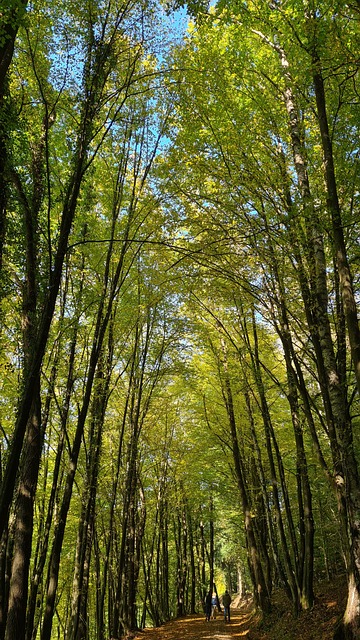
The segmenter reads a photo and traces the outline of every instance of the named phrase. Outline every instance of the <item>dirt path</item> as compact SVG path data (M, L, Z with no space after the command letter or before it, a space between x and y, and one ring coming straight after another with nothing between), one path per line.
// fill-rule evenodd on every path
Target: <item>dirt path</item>
M146 629L138 634L134 640L276 640L332 640L337 623L343 614L347 597L347 584L344 576L339 576L335 579L318 584L316 599L314 608L303 613L294 620L288 599L280 589L273 593L273 610L264 624L260 625L258 616L254 616L251 600L235 603L239 608L231 608L231 623L225 623L221 614L216 620L206 623L203 615L195 615L172 621L159 628L153 629Z
M230 640L239 638L249 638L249 614L243 611L231 609L232 618L230 623L225 623L221 615L207 623L203 615L195 615L172 621L158 628L146 629L136 636L135 640Z

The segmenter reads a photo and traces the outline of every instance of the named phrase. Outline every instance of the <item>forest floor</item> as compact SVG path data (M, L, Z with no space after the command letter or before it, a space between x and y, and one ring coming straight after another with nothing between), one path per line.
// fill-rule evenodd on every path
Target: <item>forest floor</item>
M139 633L134 640L234 640L242 638L248 640L332 640L336 625L344 610L346 599L346 586L342 578L328 583L323 583L317 587L315 605L311 611L304 612L295 620L290 610L289 602L281 592L275 593L272 613L262 622L254 611L251 601L245 601L237 608L231 608L231 623L225 623L220 613L215 620L206 623L204 615L197 614L174 620L158 628L146 629Z

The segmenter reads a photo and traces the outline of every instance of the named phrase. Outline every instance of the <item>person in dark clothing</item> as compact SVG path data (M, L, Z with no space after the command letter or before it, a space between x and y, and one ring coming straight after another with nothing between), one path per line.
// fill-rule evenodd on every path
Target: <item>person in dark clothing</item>
M206 621L210 621L210 619L212 608L212 593L213 592L209 591L206 596L205 601L205 611Z
M230 611L231 597L228 591L229 590L226 590L222 598L222 602L224 610L224 619L225 623L226 621L230 622Z

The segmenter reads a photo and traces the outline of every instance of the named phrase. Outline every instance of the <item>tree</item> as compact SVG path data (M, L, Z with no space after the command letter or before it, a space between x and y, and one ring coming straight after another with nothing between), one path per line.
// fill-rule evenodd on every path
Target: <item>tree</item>
M313 575L336 572L344 556L349 588L348 607L337 636L358 637L358 443L356 438L359 346L357 311L358 180L356 7L351 3L249 2L242 6L223 1L211 8L193 2L187 35L171 51L157 50L164 27L160 5L92 1L86 5L28 6L21 2L7 6L0 55L2 177L6 183L0 205L8 226L0 228L2 287L0 458L0 638L46 638L59 633L72 640L119 638L141 626L199 610L209 588L234 588L241 567L241 580L252 586L258 608L269 612L274 584L283 586L297 615L314 601Z
M191 250L201 268L212 274L219 274L253 294L257 304L257 312L269 318L267 309L277 310L278 316L271 316L275 326L283 326L287 331L289 321L297 341L300 336L291 315L283 316L294 303L293 283L298 281L302 295L300 303L305 315L302 329L310 336L314 350L312 356L317 367L316 382L320 387L326 419L323 424L330 439L335 477L343 478L353 497L345 498L346 509L355 514L357 501L357 463L351 435L352 431L346 391L342 306L338 304L337 325L333 325L330 306L332 281L338 292L337 265L332 279L333 244L327 241L325 231L328 227L327 209L322 204L329 194L332 161L324 109L324 92L318 77L319 57L315 65L314 52L320 48L324 56L327 33L334 33L324 14L318 11L314 23L300 4L292 7L293 14L283 5L267 7L263 12L255 1L236 12L231 4L222 5L200 24L193 26L186 45L175 53L179 83L177 92L170 93L176 105L173 128L175 148L171 155L176 162L176 172L169 166L172 192L186 212L190 227L194 232ZM305 403L309 425L323 468L327 469L302 382L305 360L286 348L291 382L293 368L297 370L296 383ZM347 127L348 114L341 101L334 105L334 131L342 132L338 166L341 173L346 162L344 154L347 141L352 149L351 136ZM285 276L284 302L277 307L278 290L264 269L282 269L288 267L293 278ZM335 11L342 69L346 56L341 35L344 16ZM321 147L327 160L327 194L322 189ZM274 246L284 255L281 260L268 259ZM349 575L349 598L353 597L352 570ZM351 282L351 276L343 263L344 281ZM348 77L344 68L344 86L349 90ZM344 495L340 491L338 504L343 505ZM344 469L338 462L348 456ZM249 276L249 264L257 269ZM251 250L243 241L251 239ZM251 118L252 129L245 128ZM343 226L338 216L336 225ZM343 258L347 252L342 244Z

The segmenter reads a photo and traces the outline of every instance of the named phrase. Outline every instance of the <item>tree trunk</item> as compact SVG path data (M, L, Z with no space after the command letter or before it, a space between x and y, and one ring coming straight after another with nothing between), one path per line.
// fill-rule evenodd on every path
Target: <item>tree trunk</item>
M164 619L168 620L170 616L170 612L169 599L170 595L169 590L169 553L168 536L169 536L168 529L168 512L167 503L163 504L162 515L159 521L163 523L160 529L161 533L161 549L162 567L161 571L162 581L161 580L162 588L162 595L161 599L162 607L162 614Z
M206 552L205 548L205 544L204 525L202 521L199 524L200 533L199 554L198 552L200 566L199 569L201 589L201 602L205 604L205 600L207 592L206 577L205 558Z
M41 640L50 640L52 624L58 580L61 553L67 518L70 505L74 481L83 433L90 402L95 374L99 355L99 350L102 345L107 324L108 314L102 320L103 306L101 300L98 312L97 326L93 342L88 374L82 407L78 419L73 445L70 454L69 466L62 500L60 509L59 518L55 531L54 538L49 564L47 582L47 588L46 607L43 620L43 624L41 636ZM112 304L111 297L109 304Z
M64 448L67 421L70 408L70 402L74 380L74 372L75 352L77 344L78 330L79 325L76 321L69 347L68 370L63 404L61 410L60 427L57 448L52 476L52 482L48 501L46 518L42 534L38 541L32 576L27 608L26 627L26 640L36 640L37 630L40 623L40 615L36 615L38 592L40 586L47 557L51 528L53 520L56 497L59 489L58 484ZM60 345L60 340L57 346L58 351L55 357L49 387L49 391L45 402L43 414L43 431L45 432L52 397L51 392L55 384L57 373ZM68 279L66 279L62 302L60 324L64 316L67 296ZM81 307L84 279L82 274L77 301ZM45 476L43 492L45 493L47 485L47 473ZM84 261L82 259L81 272L83 274Z
M358 469L353 443L352 431L346 396L346 381L340 379L336 363L328 317L327 300L326 264L322 242L322 231L311 202L311 196L303 150L300 140L298 115L289 72L289 65L284 51L279 45L271 43L279 55L286 86L284 93L285 104L288 114L294 161L305 209L308 213L305 219L309 235L310 244L313 248L314 268L313 276L316 326L321 352L317 361L318 369L324 371L322 391L332 445L333 458L340 511L340 515L345 519L343 528L348 530L347 551L350 561L348 579L349 597L342 628L339 628L338 634L343 633L345 638L354 638L360 635L360 491ZM326 180L330 211L332 216L333 232L344 307L356 376L359 389L360 359L360 348L359 329L352 287L350 271L348 266L337 193L331 142L328 129L323 81L319 69L319 60L315 51L313 77L324 156ZM313 334L315 328L310 327Z
M114 61L110 45L104 46L96 41L90 27L88 52L88 59L84 66L84 80L83 84L86 89L82 105L80 123L77 138L77 144L72 163L72 171L65 194L58 236L57 248L50 274L44 302L33 343L31 359L29 363L23 391L19 404L18 413L0 492L0 537L7 524L10 506L13 498L16 476L27 426L43 360L62 276L64 260L68 249L68 240L75 216L80 190L85 173L88 167L88 152L93 133L93 127L97 111L102 100L103 90Z
M33 518L33 511L42 445L42 441L40 425L40 402L39 393L34 401L32 415L28 426L24 452L24 458L22 467L16 507L16 515L14 541L14 552L11 571L8 610L6 625L5 640L24 640L26 630L26 610L28 591L28 583L30 560L32 548Z
M105 602L107 586L108 586L110 557L115 551L114 539L115 535L115 508L118 497L120 471L123 457L123 444L131 394L131 390L129 387L125 400L124 410L121 425L115 470L115 477L113 482L110 507L110 512L107 529L108 531L108 539L105 548L106 550L103 571L103 583L98 595L98 620L97 624L98 640L104 640L106 635L105 628ZM114 620L115 612L117 608L116 597L113 598L113 594L112 585L109 585L109 608L110 614L108 623L109 631L108 635L113 635L114 628ZM118 567L118 559L116 559L116 564Z
M317 108L317 112L324 158L325 176L327 191L327 201L332 222L333 238L343 306L358 390L360 394L360 332L351 274L348 262L336 182L332 145L329 130L326 108L326 101L324 83L321 71L321 62L314 45L313 58L313 77ZM351 429L350 423L345 429L340 427L339 437L341 442L345 480L345 489L350 529L350 569L348 577L348 599L343 621L336 635L337 638L343 637L349 639L360 637L360 487L357 463L353 449Z
M292 601L295 614L297 615L300 609L300 590L298 582L298 577L296 569L299 562L299 554L296 536L282 461L273 427L263 382L259 357L257 332L255 316L253 311L252 318L254 342L254 347L252 348L248 337L246 327L244 326L244 333L247 337L247 342L250 356L253 363L254 374L258 393L260 398L260 404L265 434L270 473L271 477L273 498L276 516L276 521L283 557L283 564L288 584L290 588ZM280 483L282 498L285 507L285 511L287 518L287 530L289 531L290 543L287 541L280 502L279 490L278 486ZM278 482L273 451L273 447L275 450L275 455L280 479ZM291 554L293 558L292 562Z
M6 213L8 189L7 171L8 155L7 142L10 128L9 121L9 112L5 99L8 89L8 72L13 56L15 42L18 30L26 10L27 0L10 0L7 6L8 12L2 11L0 55L0 283L1 279L3 258L3 253L6 231Z
M0 547L0 640L3 640L5 632L7 611L8 607L8 576L10 572L7 571L7 565L8 557L7 550L8 536L5 530L1 540Z
M123 516L121 530L121 543L120 552L118 560L118 571L117 586L115 598L115 606L113 616L113 626L111 633L114 638L120 638L125 630L132 627L134 620L135 603L133 589L133 580L135 545L135 508L138 478L137 473L138 439L138 432L133 430L128 447L126 484L124 490Z
M1 591L2 603L2 615L0 631L0 638L3 640L5 635L8 607L10 585L11 569L13 553L14 539L14 523L11 523L10 529L4 532L1 542L1 554L2 552L1 560L3 564L2 569L4 573L2 577L2 581L3 591Z
M91 555L95 522L95 506L98 482L98 472L101 449L103 428L107 404L111 369L111 355L107 360L107 371L104 371L105 364L103 356L99 358L99 365L95 381L95 390L91 412L92 416L89 440L89 449L86 480L83 492L84 494L82 502L83 506L79 526L77 546L78 551L75 564L75 571L72 592L72 601L70 629L66 637L70 640L86 640L89 636L87 626L88 615L87 610ZM112 344L109 350L112 354Z
M176 533L177 563L177 593L176 616L180 617L186 614L185 600L186 586L188 569L187 558L187 535L186 518L184 510L180 510L177 515L177 519L173 526Z
M321 71L321 62L315 50L313 56L313 75L318 119L323 149L328 208L331 215L333 237L336 260L340 282L340 287L353 364L359 395L360 393L360 331L352 277L347 256L341 213L337 190L332 145L328 123L324 83Z
M213 592L214 578L214 527L213 514L214 508L212 495L210 495L210 508L209 531L209 588L211 592Z
M193 615L196 611L196 569L195 565L194 544L192 523L192 519L189 510L187 515L188 521L189 542L190 562L190 582L191 588L189 613Z
M297 570L298 572L298 582L300 590L300 601L302 609L311 609L314 603L313 578L314 552L314 525L312 505L312 496L308 474L306 456L304 446L302 429L299 414L297 391L293 378L292 373L288 371L289 388L288 399L290 405L296 445L296 457L297 479L299 514L299 527L300 551Z
M28 594L29 571L32 548L33 520L34 505L40 465L44 431L41 420L40 373L34 381L34 395L26 431L19 476L19 487L16 501L14 543L7 618L5 636L5 640L11 640L15 637L19 640L25 640L25 625ZM32 190L31 199L28 199L18 174L14 171L13 176L23 210L25 234L25 244L24 248L26 269L25 282L23 287L22 316L24 363L24 375L26 379L33 354L33 345L37 327L37 319L38 279L37 275L38 219L43 197L44 186L45 142L48 132L45 126L38 142L32 149Z
M248 496L238 441L236 424L231 386L227 369L226 354L223 348L224 358L224 395L229 422L235 471L242 505L245 527L249 565L251 575L253 584L255 601L257 606L265 613L269 612L271 608L270 596L267 586L256 539L251 506Z
M302 428L299 415L298 382L293 367L293 362L297 360L293 347L288 314L285 299L283 282L280 276L275 250L271 242L271 236L269 232L269 247L271 258L271 268L275 278L275 291L270 293L277 306L277 317L274 317L274 324L282 343L285 357L288 384L287 397L290 408L295 439L297 456L296 466L297 470L297 481L299 516L299 531L300 551L296 564L297 580L301 609L307 609L312 608L314 600L313 583L314 541L314 524L312 506L312 497L307 467ZM326 467L314 426L307 393L303 393L303 398L305 405L305 413L310 420L311 433L315 435L314 440L323 468ZM303 375L299 366L298 371L303 382ZM304 382L301 390L307 390Z
M259 477L263 503L264 503L265 515L272 555L275 568L279 578L289 599L291 600L292 594L282 563L275 533L273 519L269 506L269 497L266 488L266 480L263 467L261 453L255 428L251 403L248 389L245 389L245 400L251 432L253 445L257 467L257 473Z
M10 11L8 13L6 21L2 23L1 43L0 50L0 100L2 99L4 92L4 82L13 56L15 40L20 24L25 12L27 4L27 0L22 0L18 1L14 0L9 0Z

